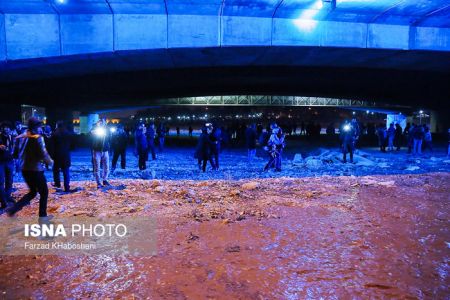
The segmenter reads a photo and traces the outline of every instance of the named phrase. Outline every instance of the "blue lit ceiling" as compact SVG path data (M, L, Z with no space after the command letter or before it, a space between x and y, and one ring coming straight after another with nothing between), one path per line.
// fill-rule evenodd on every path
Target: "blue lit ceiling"
M144 67L148 69L238 65L296 65L317 66L336 65L372 68L425 69L442 71L448 68L447 54L450 50L450 0L337 0L335 8L326 0L128 0L0 0L0 72L0 80L6 81L11 77L6 72L25 68L29 70L46 64L63 65L68 62L75 62L63 72L69 75L79 61L96 61L96 68L109 71L116 67L100 65L102 61L107 61L122 70Z

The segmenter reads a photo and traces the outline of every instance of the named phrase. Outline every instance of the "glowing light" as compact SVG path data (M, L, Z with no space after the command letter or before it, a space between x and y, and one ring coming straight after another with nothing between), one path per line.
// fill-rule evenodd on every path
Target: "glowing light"
M323 5L322 0L318 0L307 9L302 12L298 18L293 21L296 26L301 30L306 32L310 32L311 31L317 26L318 22L318 21L314 20L314 18L319 12L323 7Z
M115 127L111 127L110 129L111 133L115 133L117 130L117 128Z
M65 0L56 0L56 2L60 4L64 4L65 2Z
M347 125L344 125L343 130L347 132L350 131L351 127L349 124L345 124Z
M106 135L106 131L104 127L98 127L94 130L94 134L99 137L105 137Z
M422 110L420 110L419 113L422 114L425 112Z
M352 114L355 115L357 113L353 111Z

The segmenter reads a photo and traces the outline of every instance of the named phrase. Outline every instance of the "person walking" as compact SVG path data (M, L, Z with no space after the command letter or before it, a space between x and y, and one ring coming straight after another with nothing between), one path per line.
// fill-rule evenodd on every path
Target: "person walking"
M104 186L111 186L107 179L109 175L109 161L110 139L110 134L103 119L100 119L91 131L92 145L92 154L93 170L98 189ZM101 168L102 172L100 173Z
M71 157L72 135L67 129L63 121L58 121L56 129L52 137L52 148L51 155L54 161L53 169L53 173L54 187L61 188L60 173L61 171L63 175L64 185L64 192L70 192L70 175Z
M35 118L30 118L28 121L28 130L23 134L18 136L18 145L17 152L15 154L22 159L22 163L21 167L23 177L30 191L22 197L17 203L7 209L8 216L13 216L25 206L29 204L36 196L39 192L40 197L39 202L39 217L41 220L47 218L47 208L48 192L47 181L44 173L45 167L44 162L50 166L53 165L53 161L47 151L42 133L42 122Z

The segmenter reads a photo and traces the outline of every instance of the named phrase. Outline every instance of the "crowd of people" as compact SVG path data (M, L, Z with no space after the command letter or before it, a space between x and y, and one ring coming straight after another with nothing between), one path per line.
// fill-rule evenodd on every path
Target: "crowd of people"
M378 143L381 152L394 151L394 150L399 151L403 145L406 145L408 149L408 154L421 155L423 150L429 150L433 153L432 136L429 127L425 125L407 124L403 131L402 127L398 124L391 123L388 129L384 124L380 124L377 129L376 134L378 138Z
M47 180L43 171L53 169L53 186L63 192L70 193L71 150L73 146L73 134L62 121L57 122L55 130L35 118L30 118L26 127L20 121L13 124L6 122L0 123L0 187L1 213L5 212L11 216L20 210L39 194L40 195L39 216L45 219L48 194ZM130 139L130 132L126 131L122 124L114 125L108 124L101 118L93 127L90 133L93 174L98 188L111 185L108 181L110 170L110 152L112 156L112 171L114 171L120 158L120 168L126 169L126 155ZM259 147L265 151L268 160L262 171L273 169L277 172L281 171L282 157L286 136L284 128L273 121L266 127L253 123L238 130L245 140L248 161L252 162L256 155L256 149ZM377 136L380 149L383 152L400 150L403 145L408 146L408 153L421 154L423 149L433 150L430 129L425 125L408 124L404 129L398 124L391 123L387 129L384 123L373 129L373 135ZM213 123L206 123L201 129L194 155L200 171L206 172L208 161L212 170L220 170L220 154L230 131ZM138 170L146 170L150 154L153 161L157 159L157 147L160 153L164 151L165 139L169 129L162 122L157 126L153 123L146 124L141 122L136 127L133 134L134 144L134 153L138 158ZM347 163L347 154L352 164L354 152L363 130L357 120L344 121L339 128L340 143L343 156L342 162ZM12 197L14 174L20 171L30 191L16 202ZM327 135L336 135L334 125L330 124L327 129ZM302 122L301 133L305 127L305 134L314 134L311 127L307 130ZM193 128L189 125L189 136L192 136ZM177 135L181 132L177 126ZM63 183L61 184L61 172L63 177Z

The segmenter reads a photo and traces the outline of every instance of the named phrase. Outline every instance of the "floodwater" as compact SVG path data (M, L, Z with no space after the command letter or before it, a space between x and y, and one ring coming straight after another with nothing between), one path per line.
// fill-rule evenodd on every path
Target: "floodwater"
M91 182L74 183L81 191L68 195L50 194L49 210L57 216L86 215L152 215L158 219L158 255L151 257L113 256L104 255L71 257L55 256L0 256L0 298L12 299L17 298L52 299L68 298L97 299L117 298L136 299L389 299L445 299L449 296L450 246L449 217L450 173L430 173L418 175L347 177L285 178L230 181L187 181L121 180L127 187L123 190L97 191ZM37 202L21 211L20 215L33 215L37 213Z

